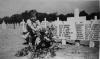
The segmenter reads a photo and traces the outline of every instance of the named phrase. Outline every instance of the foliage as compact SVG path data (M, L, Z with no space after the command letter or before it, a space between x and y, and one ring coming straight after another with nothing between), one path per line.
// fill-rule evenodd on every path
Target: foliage
M53 54L51 55L52 57L55 56L54 47L50 48L53 44L54 40L52 38L53 36L52 31L55 29L51 26L50 26L46 28L41 28L41 30L38 29L35 34L36 36L40 38L40 42L37 46L37 43L36 45L32 45L32 48L29 43L28 46L18 51L15 55L15 56L20 57L25 56L29 54L30 51L31 55L30 57L33 58L43 57L42 58L44 57L49 53ZM37 34L41 33L40 34L40 35ZM33 38L32 36L31 38ZM46 37L48 38L45 38ZM29 39L30 39L30 38L29 37ZM36 38L35 37L35 39L36 39Z

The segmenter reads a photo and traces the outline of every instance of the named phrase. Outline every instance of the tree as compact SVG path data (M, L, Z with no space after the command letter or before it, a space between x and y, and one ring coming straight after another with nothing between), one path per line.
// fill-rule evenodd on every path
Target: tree
M66 20L66 16L62 14L61 14L59 15L58 15L60 20L65 21Z
M21 13L22 20L23 18L25 21L30 18L29 11L25 10L27 11Z
M90 16L87 16L91 19L94 19L94 16L97 16L97 19L100 19L100 12L94 12L88 15Z
M15 14L11 16L10 19L12 23L20 23L22 20L22 18L20 14Z
M5 21L6 24L9 23L9 19L11 19L7 16L6 16L2 18L2 21Z
M82 10L79 14L79 16L86 16L86 19L89 20L90 20L90 18L87 12L83 10L83 12Z
M97 16L98 20L100 17L100 12L94 12L90 14L92 20L93 18L94 20L94 16Z
M49 21L53 21L57 19L57 13L51 13L47 15L47 20Z
M47 14L46 13L42 13L38 12L36 16L38 20L43 21L45 17L46 18L47 18Z
M82 10L79 14L79 16L88 16L88 13L87 12L83 10L83 12Z
M68 17L74 17L74 14L73 13L69 13L64 16Z
M0 18L0 25L2 22L2 18Z

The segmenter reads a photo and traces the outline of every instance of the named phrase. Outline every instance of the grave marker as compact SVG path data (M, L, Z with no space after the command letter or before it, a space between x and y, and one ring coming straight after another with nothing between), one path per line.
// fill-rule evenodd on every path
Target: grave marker
M62 39L62 45L66 45L66 40L64 39Z
M94 41L90 41L89 46L89 47L93 48L95 45Z
M6 29L6 25L4 21L3 21L2 25L2 29Z
M23 20L20 24L22 25L20 26L22 30L22 32L27 32L26 25L25 21Z

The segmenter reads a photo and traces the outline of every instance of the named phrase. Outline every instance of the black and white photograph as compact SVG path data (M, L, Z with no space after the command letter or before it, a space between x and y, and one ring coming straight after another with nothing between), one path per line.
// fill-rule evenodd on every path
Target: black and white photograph
M0 59L100 59L100 43L99 45L100 41L100 0L0 0Z

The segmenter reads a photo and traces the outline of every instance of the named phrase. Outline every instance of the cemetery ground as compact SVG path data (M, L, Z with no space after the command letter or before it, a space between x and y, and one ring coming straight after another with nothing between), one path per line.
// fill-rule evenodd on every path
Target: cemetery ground
M24 42L24 38L23 40L21 36L20 34L21 34L19 30L12 30L14 29L10 30L11 29L4 30L0 29L0 59L28 59L25 57L18 57L14 56L17 51L26 46L22 45L22 43ZM76 47L74 45L70 45L68 44L64 46L61 47L64 48L56 52L56 56L53 58L49 58L52 59L100 59L98 58L99 56L99 49L97 48L90 48L86 46L87 47L82 46ZM80 53L77 53L78 50ZM76 54L75 52L76 50Z

